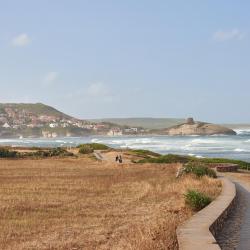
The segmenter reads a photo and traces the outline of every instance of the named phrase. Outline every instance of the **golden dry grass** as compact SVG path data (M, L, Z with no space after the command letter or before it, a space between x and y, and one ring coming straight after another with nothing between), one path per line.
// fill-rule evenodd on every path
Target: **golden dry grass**
M197 179L189 175L176 181L175 176L177 165L142 165L132 164L116 165L108 162L102 163L83 157L76 159L10 160L0 160L0 249L85 249L89 250L94 249L177 249L175 230L178 225L192 215L191 210L185 206L183 195L188 188L194 188L216 198L220 191L220 181L207 178Z

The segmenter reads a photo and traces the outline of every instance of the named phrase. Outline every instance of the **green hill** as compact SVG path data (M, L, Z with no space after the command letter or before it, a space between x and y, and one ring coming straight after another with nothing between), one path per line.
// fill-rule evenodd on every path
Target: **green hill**
M105 135L113 128L121 127L115 124L109 123L92 123L88 121L75 118L65 114L50 106L40 103L0 103L0 138L25 137L40 137L51 138L67 136L83 136L96 134Z
M51 116L55 116L61 118L63 118L68 119L73 118L68 115L65 114L50 106L40 103L34 103L36 104L28 103L0 103L0 113L4 113L5 108L10 108L16 111L17 112L21 112L24 110L27 112L29 112L38 116L43 115Z

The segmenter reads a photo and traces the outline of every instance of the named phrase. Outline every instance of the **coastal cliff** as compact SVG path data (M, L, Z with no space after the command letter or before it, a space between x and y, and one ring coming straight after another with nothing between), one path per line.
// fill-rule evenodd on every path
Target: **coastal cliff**
M171 127L165 130L164 129L164 134L171 135L213 135L217 134L226 135L236 135L236 132L233 130L223 126L209 123L201 122L195 122L192 118L188 118L186 122L182 124Z

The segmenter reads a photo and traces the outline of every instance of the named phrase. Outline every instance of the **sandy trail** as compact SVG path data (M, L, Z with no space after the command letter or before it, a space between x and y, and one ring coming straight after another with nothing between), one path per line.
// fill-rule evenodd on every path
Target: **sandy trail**
M97 159L105 162L117 164L121 165L115 160L117 155L122 157L122 164L126 164L131 163L131 157L128 156L128 155L121 151L117 151L103 152L100 150L95 150L94 154Z

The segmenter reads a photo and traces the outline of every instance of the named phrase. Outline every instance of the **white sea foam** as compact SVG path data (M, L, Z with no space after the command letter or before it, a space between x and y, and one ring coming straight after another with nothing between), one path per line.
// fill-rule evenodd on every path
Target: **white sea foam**
M67 143L65 141L61 140L56 140L56 142L61 143Z
M212 140L208 138L209 139L195 139L190 142L193 144L214 144L220 142L217 140L212 139L214 140Z
M17 140L9 139L0 139L0 143L4 143L13 142L17 142Z
M95 143L101 143L102 141L100 139L94 138L90 140L92 141L90 142Z
M250 151L245 149L239 148L234 149L235 152L250 152Z
M199 155L195 155L196 158L205 158L203 156Z
M235 132L239 135L249 135L250 133L250 128L248 129L235 129Z

